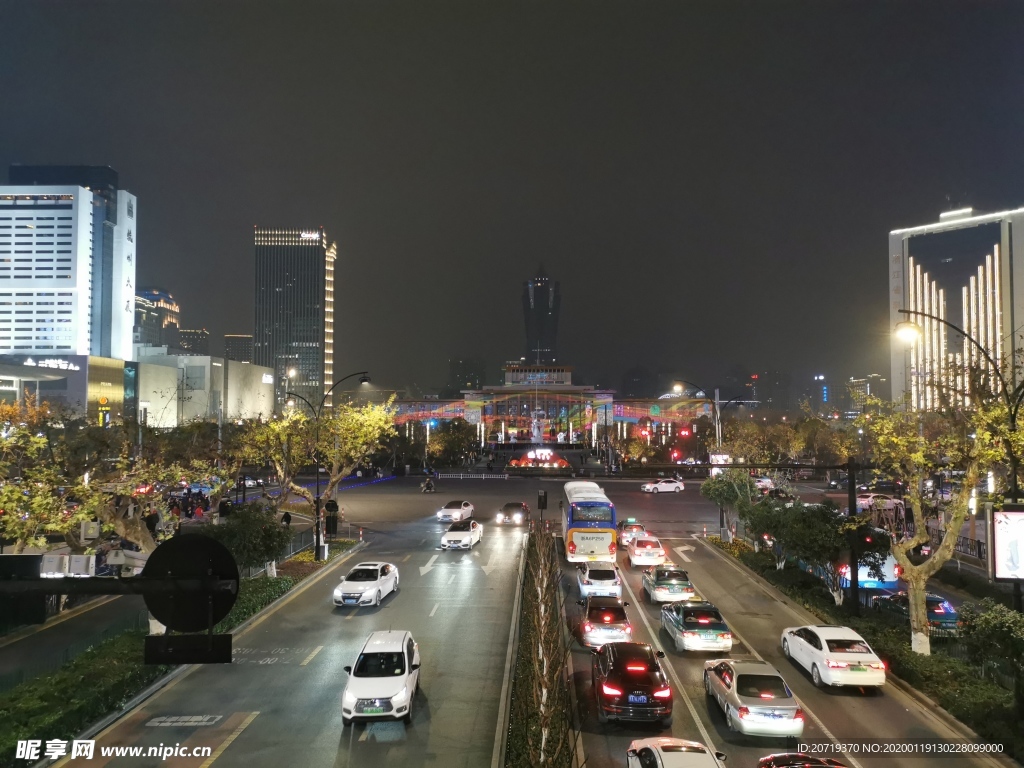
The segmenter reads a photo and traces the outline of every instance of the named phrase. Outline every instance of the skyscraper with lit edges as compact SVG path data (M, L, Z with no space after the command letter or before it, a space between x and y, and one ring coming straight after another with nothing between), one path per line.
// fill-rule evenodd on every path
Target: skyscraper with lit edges
M255 364L272 368L275 376L275 407L281 411L287 401L286 392L290 391L300 395L316 407L333 382L334 346L334 267L337 251L336 244L329 242L323 228L271 228L255 227L255 330L253 346Z
M542 265L534 278L525 281L522 298L527 341L526 362L533 364L555 362L555 347L560 307L560 292L559 283L550 281Z

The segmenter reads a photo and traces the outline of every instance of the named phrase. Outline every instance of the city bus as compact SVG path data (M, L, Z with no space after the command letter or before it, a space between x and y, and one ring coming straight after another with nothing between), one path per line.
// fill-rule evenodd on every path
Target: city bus
M566 559L570 562L585 562L598 561L615 562L617 542L616 514L614 505L596 483L587 481L571 481L564 484L562 503L562 528Z

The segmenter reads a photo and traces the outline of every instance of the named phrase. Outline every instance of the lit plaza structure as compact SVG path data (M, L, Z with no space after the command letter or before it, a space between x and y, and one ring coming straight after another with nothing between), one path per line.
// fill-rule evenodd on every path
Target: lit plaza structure
M613 391L572 384L572 367L514 361L504 365L504 384L463 391L461 398L442 400L400 400L396 402L396 426L410 435L427 425L435 427L441 422L459 417L476 426L481 445L534 446L543 444L594 445L613 439L625 439L643 431L653 443L664 444L681 435L689 434L695 421L704 416L712 418L713 407L711 399L679 397L675 398L615 400Z

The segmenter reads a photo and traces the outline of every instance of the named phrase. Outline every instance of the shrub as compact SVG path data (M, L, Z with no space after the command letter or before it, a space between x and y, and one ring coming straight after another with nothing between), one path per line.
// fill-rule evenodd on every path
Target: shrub
M215 631L222 633L230 631L281 597L294 587L296 580L287 576L283 576L276 578L257 578L242 580L240 588L238 598L228 615L216 626Z
M210 537L225 545L232 555L240 568L259 567L268 562L275 560L284 553L292 539L292 533L288 527L280 525L273 509L254 502L235 507L230 515L223 520L221 525L203 524L197 532Z

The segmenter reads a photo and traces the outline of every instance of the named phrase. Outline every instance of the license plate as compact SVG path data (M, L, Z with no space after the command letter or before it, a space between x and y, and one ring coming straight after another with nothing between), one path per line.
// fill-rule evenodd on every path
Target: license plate
M647 704L647 696L643 695L628 695L628 702L631 704Z
M701 638L711 640L715 639L716 634L711 631L703 631L699 634Z
M371 707L369 708L364 708L363 712L366 714L380 714L384 712L383 707Z
M862 666L851 666L850 669L851 671L860 672L866 671L866 667Z
M354 604L358 603L358 599L345 599L342 601L346 604Z
M782 719L785 717L783 714L775 713L770 713L766 716L770 719Z

